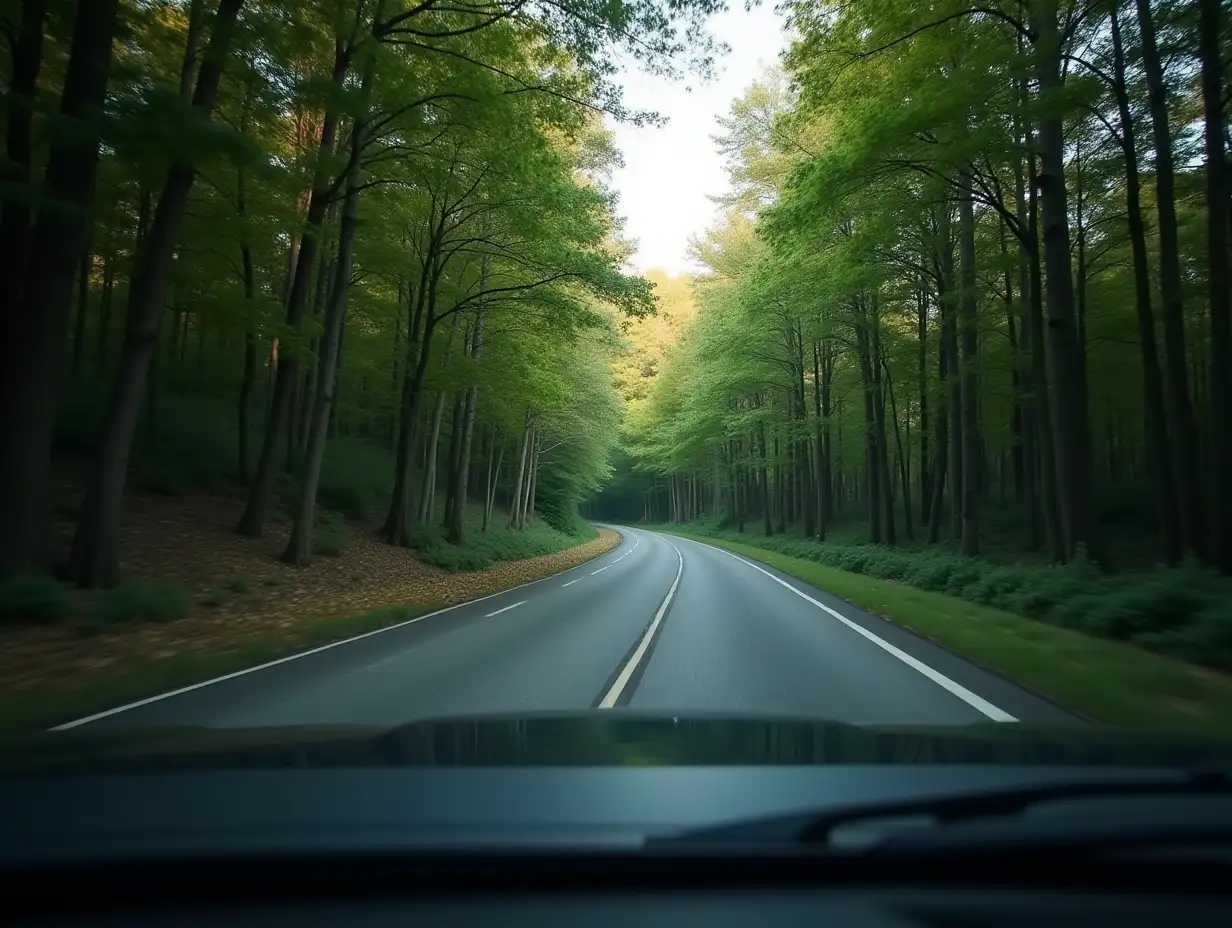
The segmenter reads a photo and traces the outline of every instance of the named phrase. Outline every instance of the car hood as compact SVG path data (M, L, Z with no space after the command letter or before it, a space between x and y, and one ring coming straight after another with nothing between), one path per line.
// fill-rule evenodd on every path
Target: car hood
M173 769L236 769L401 766L410 767L941 764L1176 766L1232 763L1232 740L1185 734L1087 726L1047 727L999 723L941 727L858 726L826 720L735 715L665 715L617 709L562 713L506 714L430 719L393 727L345 726L235 729L165 728L142 730L77 729L29 736L0 743L0 773L110 772Z

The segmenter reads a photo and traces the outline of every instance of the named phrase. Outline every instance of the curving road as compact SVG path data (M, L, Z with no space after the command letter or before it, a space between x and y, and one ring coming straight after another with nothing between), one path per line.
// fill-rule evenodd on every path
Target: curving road
M1060 709L918 637L779 572L704 544L644 530L620 528L622 543L610 553L564 573L368 635L60 726L198 725L220 727L353 723L386 725L435 716L493 712L620 708L807 716L861 724L964 724L990 721L1052 723L1076 721Z

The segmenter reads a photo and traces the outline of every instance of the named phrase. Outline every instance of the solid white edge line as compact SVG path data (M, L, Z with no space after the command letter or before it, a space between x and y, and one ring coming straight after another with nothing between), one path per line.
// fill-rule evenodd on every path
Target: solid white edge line
M280 658L172 690L53 726L47 731L61 731L68 730L140 707L296 660L377 635L409 626L422 621L463 607L473 605L537 583L542 583L592 563L596 558L544 577L477 598L453 604L411 619ZM617 532L624 538L634 534L627 530ZM634 536L636 549L639 540Z
M756 564L728 550L701 542L688 540L723 553L765 575L805 600L811 603L932 681L994 721L1001 722L1018 722L1017 718L996 706L855 622Z
M683 568L683 557L681 552L670 540L663 538L678 554L678 568L677 573L663 601L639 643L638 647L598 706L601 710L613 708L645 655L650 643L662 621L663 617L675 594L679 585Z
M518 602L494 611L485 615L484 618L489 618L500 614L506 612L526 603L528 601L524 600Z

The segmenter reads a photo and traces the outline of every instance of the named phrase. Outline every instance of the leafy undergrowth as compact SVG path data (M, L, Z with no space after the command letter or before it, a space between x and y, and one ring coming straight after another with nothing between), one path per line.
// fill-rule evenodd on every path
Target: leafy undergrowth
M872 578L897 581L924 590L942 593L1094 636L1127 642L1150 651L1232 673L1232 581L1194 562L1131 573L1104 574L1082 557L1063 567L1028 563L1004 564L964 556L943 548L913 550L881 545L812 541L794 535L754 536L697 524L681 528L712 538L746 544Z
M467 513L468 527L464 544L457 546L448 543L437 524L422 526L412 533L412 541L422 561L449 572L482 570L497 562L539 557L595 538L595 530L586 524L574 534L567 534L541 522L533 523L522 530L508 530L503 519L491 525L486 533L481 530L481 508L473 507Z
M1218 672L1147 651L1126 643L1100 638L1073 628L1050 624L975 600L977 587L987 599L1013 589L1026 596L1023 586L1005 581L1007 567L970 571L970 564L953 564L939 557L900 556L893 569L875 558L889 558L893 552L865 545L862 551L849 550L846 569L773 550L763 542L787 544L791 539L757 539L757 544L665 525L660 530L711 543L758 560L934 640L1070 708L1106 724L1232 733L1232 679ZM947 594L942 572L962 580L952 588L961 593L970 590L970 599ZM920 589L901 580L920 575L935 589ZM1072 614L1099 606L1092 598L1071 605ZM1108 593L1117 602L1133 601L1109 582ZM1049 595L1060 596L1061 579L1056 587L1044 585ZM1152 589L1130 583L1128 589ZM1082 582L1099 583L1097 577Z
M451 573L424 561L415 551L386 545L375 536L376 521L356 522L325 513L313 538L317 556L309 570L293 568L278 561L291 525L283 512L273 512L264 539L243 538L233 531L244 503L238 489L168 496L147 491L128 496L121 542L123 583L110 590L85 595L44 578L20 578L0 586L0 728L83 713L223 672L332 637L346 636L411 612L462 601L545 576L597 556L618 543L614 532L591 533L589 540L532 525L524 545L510 541L502 523L474 549L491 551L482 569ZM62 515L55 524L62 552L71 538L72 521Z

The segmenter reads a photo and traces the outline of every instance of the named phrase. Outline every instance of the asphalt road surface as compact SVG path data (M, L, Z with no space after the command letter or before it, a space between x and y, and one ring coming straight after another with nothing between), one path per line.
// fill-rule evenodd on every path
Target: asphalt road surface
M674 712L732 712L813 717L860 724L964 724L986 722L1066 723L1076 721L1060 709L937 646L775 570L698 542L621 527L623 539L613 552L564 573L377 632L70 723L62 727L181 725L228 727L353 723L387 725L444 715L626 707Z

